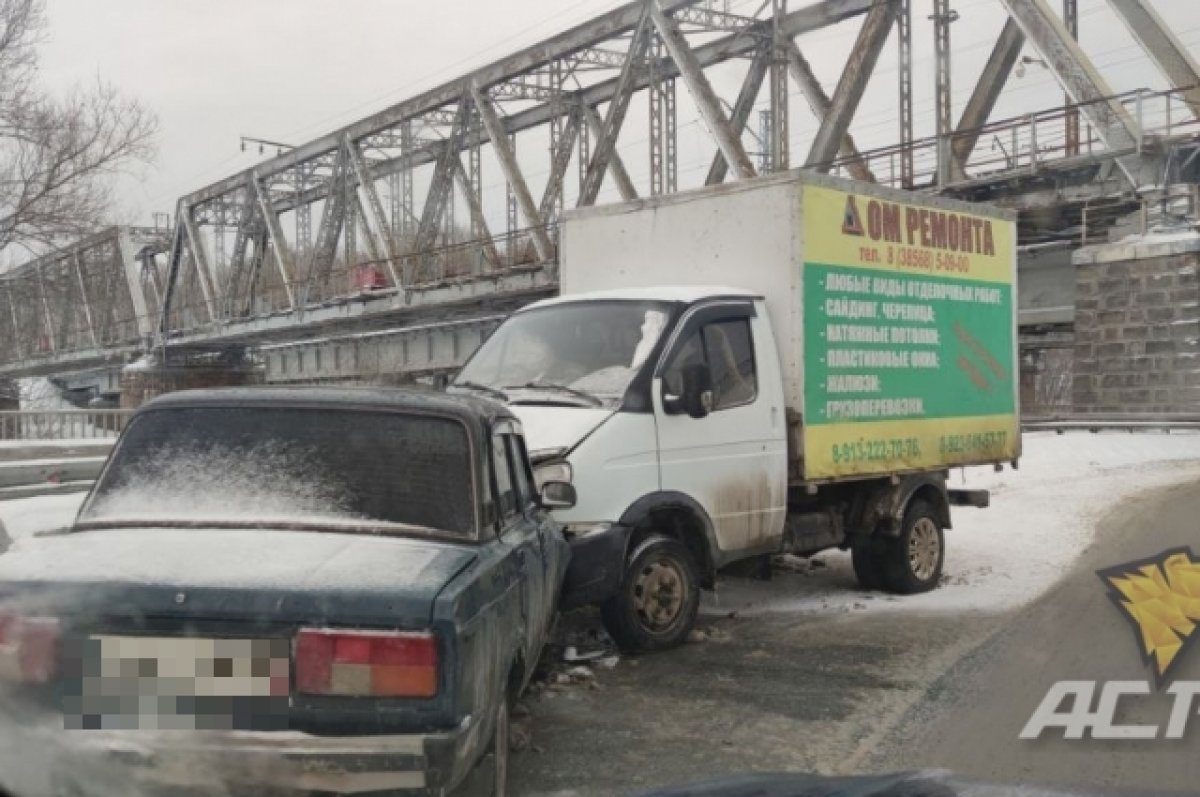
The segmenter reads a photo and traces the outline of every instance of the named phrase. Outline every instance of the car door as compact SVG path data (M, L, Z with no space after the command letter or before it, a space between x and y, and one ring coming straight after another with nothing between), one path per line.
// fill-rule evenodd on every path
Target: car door
M521 498L509 451L508 438L511 425L503 424L495 427L490 441L491 457L500 541L511 553L516 563L521 601L522 618L525 625L525 654L527 662L540 650L546 626L545 609L547 588L542 553L543 546L538 526L521 507Z
M505 434L520 505L525 516L536 528L540 548L543 582L541 616L544 627L548 628L558 607L558 593L566 567L569 547L559 527L541 507L532 474L532 470L522 435L514 433Z
M683 494L700 505L711 520L719 551L728 555L777 549L786 511L786 444L779 370L769 324L750 300L730 300L699 305L684 314L656 372L654 399L659 449L661 490ZM712 377L712 400L709 414L697 419L677 410L669 413L662 397L682 395L682 371L687 364L705 363Z

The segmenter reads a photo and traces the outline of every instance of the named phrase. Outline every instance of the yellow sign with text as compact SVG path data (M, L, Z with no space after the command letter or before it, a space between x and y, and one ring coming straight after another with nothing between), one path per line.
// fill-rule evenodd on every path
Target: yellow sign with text
M1018 375L1015 358L1015 224L1006 219L810 185L804 187L803 214L804 243L805 476L816 479L945 467L1015 458L1020 450L1017 408Z

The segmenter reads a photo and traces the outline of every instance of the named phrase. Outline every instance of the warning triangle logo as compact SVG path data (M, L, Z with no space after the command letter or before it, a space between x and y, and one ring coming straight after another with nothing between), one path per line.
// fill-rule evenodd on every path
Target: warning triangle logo
M847 235L864 236L864 230L857 205L855 196L848 195L844 215L842 229L842 233Z

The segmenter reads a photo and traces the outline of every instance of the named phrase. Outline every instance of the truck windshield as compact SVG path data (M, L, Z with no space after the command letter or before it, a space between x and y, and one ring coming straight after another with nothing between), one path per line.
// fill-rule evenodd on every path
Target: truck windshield
M454 420L386 412L249 407L243 408L212 407L154 411L134 419L78 518L78 526L125 523L174 525L213 524L346 528L369 527L373 530L421 533L425 531L471 536L475 528L471 455L466 429Z
M613 406L621 401L628 386L659 340L670 316L670 303L647 301L619 300L563 303L516 314L499 327L462 370L455 384L462 388L503 392L512 403L558 403L574 406Z

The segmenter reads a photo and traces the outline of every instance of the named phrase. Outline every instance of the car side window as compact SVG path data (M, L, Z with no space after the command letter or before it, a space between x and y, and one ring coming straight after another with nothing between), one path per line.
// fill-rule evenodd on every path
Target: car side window
M537 494L533 484L532 473L523 441L518 435L504 435L507 444L510 460L512 464L517 496L520 508L524 509L529 507L535 503Z
M492 438L492 458L496 487L496 501L502 523L516 514L518 507L518 498L503 435L496 434Z
M714 394L713 411L752 403L757 395L756 370L749 319L743 318L716 322L706 325L702 331L705 352L712 375Z

